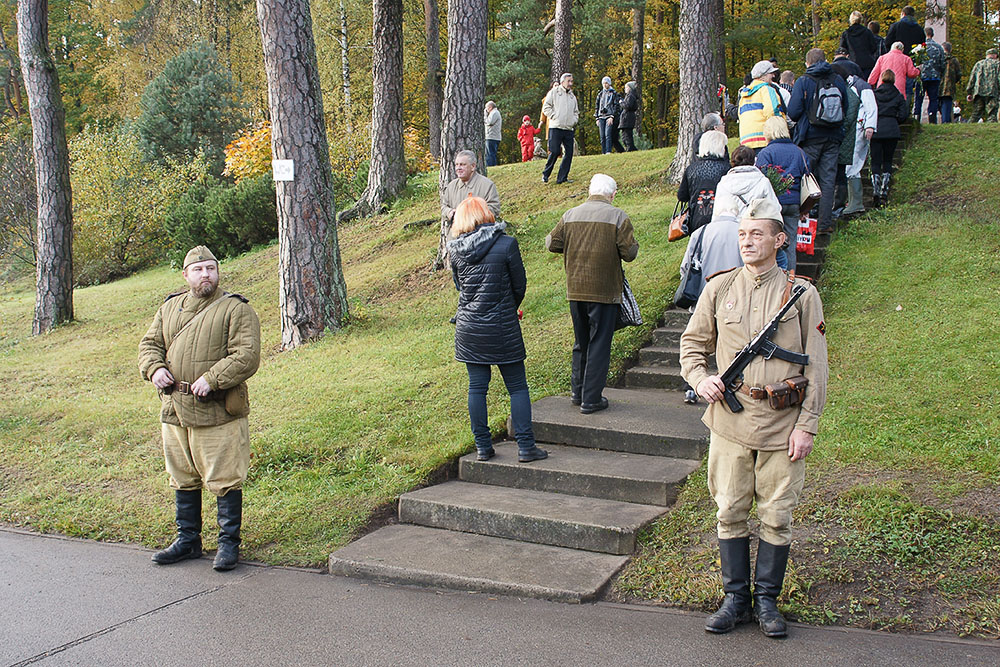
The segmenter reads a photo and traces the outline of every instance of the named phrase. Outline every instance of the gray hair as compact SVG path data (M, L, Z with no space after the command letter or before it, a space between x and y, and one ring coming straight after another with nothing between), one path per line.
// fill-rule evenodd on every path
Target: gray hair
M636 89L637 85L636 81L630 81L625 84L625 89L628 91L633 91Z
M589 188L589 194L592 196L597 195L612 198L617 191L617 183L613 178L607 175L598 173L592 177Z
M701 122L701 129L703 133L713 129L719 125L723 124L723 120L720 114L712 112L705 114Z
M486 102L486 108L488 109L492 108L496 108L496 103L495 105L494 101L491 100Z
M572 73L566 72L561 75L559 79L560 83L564 81L568 78L572 78L573 77Z
M891 45L891 49L896 50L903 51L904 47L903 43L900 41L896 41Z
M462 157L466 158L474 167L477 166L477 156L473 151L469 150L460 150L455 155L455 159Z
M699 141L698 152L698 157L711 157L722 158L725 154L728 140L725 134L717 130L710 130L703 133Z

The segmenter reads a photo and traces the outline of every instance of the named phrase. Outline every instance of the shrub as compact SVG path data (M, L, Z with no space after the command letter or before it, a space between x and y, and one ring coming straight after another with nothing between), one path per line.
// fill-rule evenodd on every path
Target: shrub
M89 285L120 278L164 260L169 250L163 239L164 217L193 182L207 171L208 165L204 157L182 163L169 160L163 166L144 161L137 132L128 124L108 130L97 127L88 127L70 142L74 224L74 271L76 284Z
M190 187L166 216L165 227L171 239L171 262L179 267L187 250L199 244L207 245L220 259L242 253L257 245L269 242L277 238L277 220L275 188L271 172L256 177L244 179L232 186L211 176L206 176Z
M232 142L225 147L225 169L222 175L232 177L237 183L246 178L255 177L268 172L271 168L271 126L269 122L262 122L244 128Z

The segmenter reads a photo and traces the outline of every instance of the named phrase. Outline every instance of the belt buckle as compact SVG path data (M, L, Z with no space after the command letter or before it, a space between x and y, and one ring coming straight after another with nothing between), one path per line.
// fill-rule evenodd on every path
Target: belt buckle
M186 382L177 382L175 386L177 391L184 394L190 394L191 392L190 383Z
M766 389L759 387L752 387L749 389L751 397L755 400L763 400L766 396Z

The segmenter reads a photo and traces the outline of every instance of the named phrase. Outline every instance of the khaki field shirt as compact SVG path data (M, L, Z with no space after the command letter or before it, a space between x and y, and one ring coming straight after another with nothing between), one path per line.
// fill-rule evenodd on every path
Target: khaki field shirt
M789 351L809 354L809 364L804 367L773 357L768 361L757 355L743 373L746 387L761 387L803 374L809 381L803 404L782 410L773 410L766 399L755 400L741 393L735 394L745 409L739 413L733 414L723 400L710 404L702 420L710 430L728 439L753 449L774 450L785 448L792 430L796 428L815 435L825 401L828 376L827 350L821 300L815 287L806 281L797 278L796 283L807 287L807 291L800 297L782 319L772 341ZM709 375L721 374L741 349L756 335L781 307L787 279L785 271L775 266L758 276L745 267L717 276L707 283L680 342L680 360L683 378L694 388ZM715 352L719 369L709 369L708 359Z

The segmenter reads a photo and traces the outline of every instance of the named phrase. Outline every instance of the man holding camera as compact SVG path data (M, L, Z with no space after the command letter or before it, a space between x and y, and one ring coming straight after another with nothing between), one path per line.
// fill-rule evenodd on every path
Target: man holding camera
M218 498L219 547L212 567L217 570L232 570L238 561L242 518L242 485L246 478L250 458L248 425L249 403L246 382L258 369L260 357L260 325L256 313L243 296L219 290L219 264L207 246L198 246L186 253L182 274L190 289L167 295L139 346L139 371L157 388L161 399L161 425L165 466L175 493L177 537L169 547L154 554L151 560L162 565L201 557L201 511L203 486Z
M752 199L738 227L739 249L744 266L712 277L702 293L680 343L680 362L684 379L710 404L703 418L710 431L708 486L718 507L718 538L725 598L719 610L707 619L706 631L725 634L754 616L767 637L784 637L787 632L785 620L777 608L789 554L792 513L800 497L804 480L804 459L810 454L825 399L828 370L822 307L817 290L801 278L793 281L807 289L781 319L771 341L788 352L809 355L806 366L788 361L777 353L769 358L755 357L743 372L742 383L734 395L744 408L734 413L722 399L726 388L717 370L713 375L708 366L712 353L721 365L733 359L774 317L789 299L792 287L787 274L776 265L776 254L785 240L780 206L768 199ZM749 511L755 500L760 524L754 587L751 595Z

